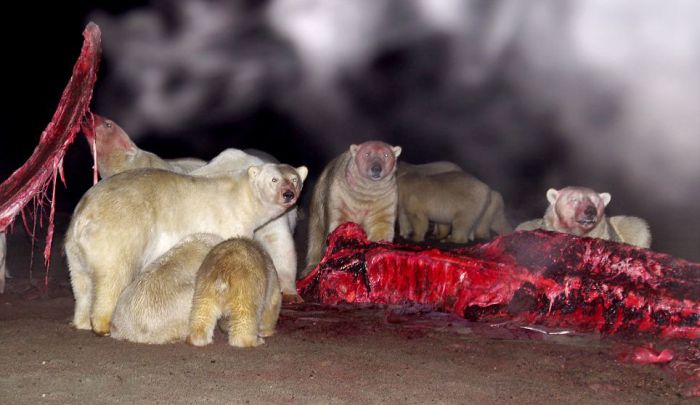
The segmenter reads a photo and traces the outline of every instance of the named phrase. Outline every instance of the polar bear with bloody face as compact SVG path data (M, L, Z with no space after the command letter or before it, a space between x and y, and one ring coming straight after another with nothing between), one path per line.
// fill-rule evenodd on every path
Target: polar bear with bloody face
M611 202L611 195L607 193L598 193L590 188L574 186L570 186L559 190L552 188L547 191L546 195L549 205L542 219L530 220L519 225L515 230L529 230L540 229L561 232L581 236L597 238L626 243L636 246L647 248L651 245L651 236L648 225L642 218L627 216L621 216L605 217L605 207Z
M401 152L401 146L392 146L382 141L370 141L357 145L351 145L349 149L328 164L323 171L314 188L310 209L309 238L306 273L321 261L325 247L325 237L339 225L345 222L352 222L362 225L369 239L373 241L393 241L398 197L395 172L397 159Z

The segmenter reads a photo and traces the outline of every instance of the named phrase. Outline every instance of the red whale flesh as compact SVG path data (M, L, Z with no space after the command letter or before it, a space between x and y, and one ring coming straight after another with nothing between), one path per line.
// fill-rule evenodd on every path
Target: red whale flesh
M326 255L317 267L297 283L298 292L305 300L325 303L429 304L439 311L451 312L470 320L513 319L524 323L573 328L580 332L598 331L604 334L643 334L694 339L700 337L700 264L677 259L665 254L614 242L545 231L517 232L497 238L490 242L463 248L448 250L415 245L369 242L359 225L350 223L339 226L329 237Z

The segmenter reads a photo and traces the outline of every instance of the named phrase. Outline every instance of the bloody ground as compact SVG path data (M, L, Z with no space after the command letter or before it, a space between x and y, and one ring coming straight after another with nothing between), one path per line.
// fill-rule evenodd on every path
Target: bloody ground
M664 366L621 363L615 359L620 348L637 343L593 334L548 335L511 324L472 323L448 314L435 313L424 307L323 307L312 303L284 306L275 336L268 338L263 346L249 350L229 347L224 334L217 330L213 344L200 349L182 343L156 346L124 342L73 329L69 324L74 306L64 257L61 253L62 238L69 215L58 215L48 294L39 292L44 276L41 241L34 248L33 280L28 279L31 248L30 240L19 223L8 237L8 265L14 278L8 280L8 291L0 296L0 403L287 403L417 403L534 404L557 403L614 404L631 403L637 404L696 403L697 398L687 398L688 385Z

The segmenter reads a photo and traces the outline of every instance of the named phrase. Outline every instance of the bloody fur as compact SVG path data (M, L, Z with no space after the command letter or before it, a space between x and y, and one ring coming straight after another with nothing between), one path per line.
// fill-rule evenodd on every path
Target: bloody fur
M47 270L49 265L54 226L56 180L58 174L65 185L62 162L67 148L74 140L80 128L82 120L88 111L97 75L101 52L101 33L99 27L91 22L86 27L83 33L84 40L80 55L73 68L71 77L62 95L54 115L39 139L39 143L28 160L0 185L0 232L4 232L13 222L15 217L21 212L24 220L24 206L33 200L35 208L44 204L48 187L52 186L49 218L44 255ZM45 281L45 287L48 287L48 272Z

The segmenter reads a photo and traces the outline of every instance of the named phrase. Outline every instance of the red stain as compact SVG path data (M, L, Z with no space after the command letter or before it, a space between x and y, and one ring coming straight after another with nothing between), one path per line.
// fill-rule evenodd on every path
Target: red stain
M656 350L650 345L643 346L637 347L629 351L622 352L617 355L617 360L624 362L628 362L640 364L650 364L667 363L674 359L674 353L672 349L667 348L660 351Z

